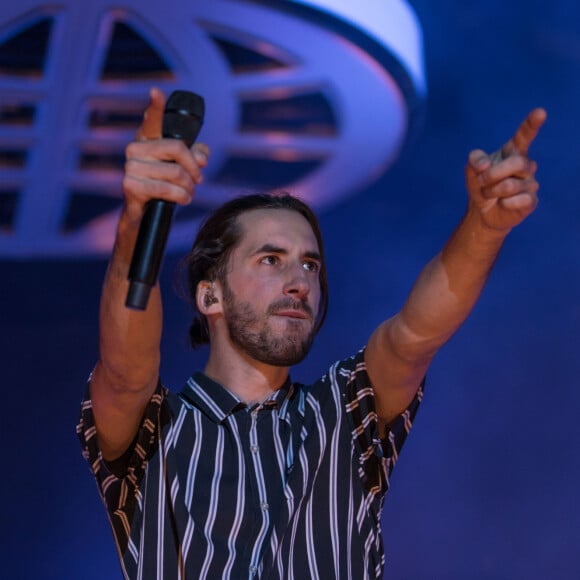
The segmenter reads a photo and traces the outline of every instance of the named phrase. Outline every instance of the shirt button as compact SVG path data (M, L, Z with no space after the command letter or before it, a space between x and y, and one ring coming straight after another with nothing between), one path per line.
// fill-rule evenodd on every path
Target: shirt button
M255 566L250 566L249 570L250 574L251 575L255 575L257 571L257 567Z
M269 506L267 502L262 502L261 504L261 508L263 511L267 511L269 508Z
M251 445L250 449L253 454L257 454L259 449L258 445Z

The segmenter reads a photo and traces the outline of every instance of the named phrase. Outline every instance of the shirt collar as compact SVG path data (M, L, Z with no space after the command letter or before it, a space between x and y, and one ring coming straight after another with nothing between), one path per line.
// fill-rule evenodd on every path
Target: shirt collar
M181 394L185 398L216 422L220 423L230 415L239 410L247 408L247 405L225 387L201 372L196 372L188 381ZM265 408L274 409L281 409L280 419L286 414L287 404L293 392L292 384L289 376L282 387L273 393L260 405Z

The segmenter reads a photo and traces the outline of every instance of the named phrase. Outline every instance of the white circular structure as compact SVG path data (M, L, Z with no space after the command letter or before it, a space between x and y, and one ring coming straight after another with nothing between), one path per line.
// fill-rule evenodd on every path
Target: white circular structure
M31 0L22 0L0 7L0 257L16 257L100 255L111 250L120 202L124 149L140 121L150 86L157 85L168 93L179 87L204 96L207 116L199 138L211 146L211 160L193 206L178 211L167 248L189 246L201 216L212 207L241 192L288 189L319 209L356 191L381 174L393 162L417 119L425 94L420 27L410 7L402 0L267 0L200 0L155 2L92 0L86 3L70 0L55 4Z

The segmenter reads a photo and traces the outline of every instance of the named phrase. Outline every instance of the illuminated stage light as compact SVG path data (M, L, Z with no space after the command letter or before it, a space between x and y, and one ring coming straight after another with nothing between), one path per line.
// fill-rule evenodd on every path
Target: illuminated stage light
M193 206L178 210L168 245L170 250L189 246L200 219L208 209L242 192L288 189L319 209L354 193L382 174L395 159L420 118L425 92L420 25L404 0L236 0L142 2L125 0L112 9L109 0L66 1L56 4L27 0L0 7L0 257L99 256L110 251L121 200L120 185L126 143L134 136L151 84L170 92L176 88L191 90L205 97L207 118L199 138L210 145L213 155Z

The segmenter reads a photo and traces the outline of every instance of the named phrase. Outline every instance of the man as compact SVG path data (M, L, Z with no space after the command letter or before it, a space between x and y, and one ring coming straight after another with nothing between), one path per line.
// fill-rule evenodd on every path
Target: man
M307 206L290 196L253 196L229 202L210 217L199 233L187 261L191 294L198 314L191 328L192 344L211 343L205 371L192 376L178 397L159 385L161 301L158 287L153 290L146 312L125 309L128 267L144 206L152 197L187 204L207 162L208 149L199 143L188 150L181 141L160 139L164 96L154 89L137 140L128 146L124 184L125 204L119 223L116 243L102 294L100 326L100 358L90 380L78 430L111 520L125 578L381 578L384 564L379 518L388 480L421 399L423 378L434 355L464 321L478 297L507 233L537 207L536 165L526 154L547 115L541 108L532 111L509 142L491 156L479 150L471 152L465 172L469 201L465 216L442 251L424 268L401 311L380 325L361 352L335 364L316 384L305 386L289 382L288 368L303 358L324 318L327 303L324 253L316 219Z

